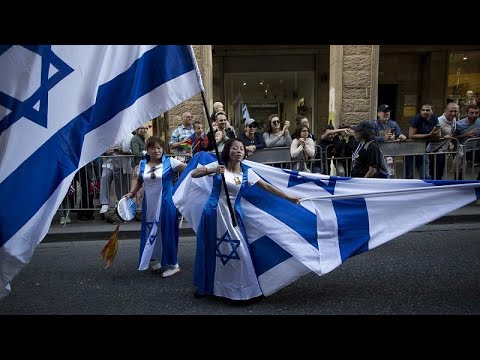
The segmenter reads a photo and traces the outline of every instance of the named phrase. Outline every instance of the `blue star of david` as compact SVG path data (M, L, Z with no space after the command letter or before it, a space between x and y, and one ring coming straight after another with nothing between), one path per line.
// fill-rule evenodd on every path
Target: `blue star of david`
M40 87L26 100L22 101L0 91L0 105L12 111L0 121L0 134L17 121L23 117L47 129L48 111L48 93L52 88L74 70L69 66L55 54L51 51L51 45L23 45L23 47L41 56L41 62ZM1 56L13 45L0 45L0 56ZM55 67L58 71L49 78L49 72L50 66ZM39 110L33 108L38 102Z
M321 179L315 179L300 175L298 171L292 170L288 170L284 169L284 171L290 174L287 187L291 187L302 184L306 183L311 182L322 188L326 191L333 195L334 193L336 182L339 181L347 180L350 178L344 178L340 179L333 176L329 177L328 184L325 184Z
M157 239L157 235L158 229L159 221L154 221L152 222L146 222L146 233L148 234L148 238L147 240L150 245L152 245L155 241ZM151 234L152 229L153 225L156 225L157 227L157 232L156 230L154 234Z
M240 244L240 240L236 240L232 239L228 232L228 230L221 238L217 238L216 252L216 256L219 257L223 265L225 265L228 261L232 259L235 259L240 260L237 250ZM223 242L228 243L231 249L230 253L228 254L222 254L220 250L220 246Z

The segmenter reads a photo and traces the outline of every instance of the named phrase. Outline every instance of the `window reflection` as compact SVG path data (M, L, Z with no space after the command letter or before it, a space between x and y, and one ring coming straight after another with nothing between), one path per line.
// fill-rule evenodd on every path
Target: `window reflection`
M314 98L314 71L302 71L298 72L261 72L239 73L225 73L225 94L228 107L229 118L234 126L238 128L242 121L240 108L242 100L247 107L249 116L255 119L259 124L259 129L263 129L268 116L275 113L279 115L282 120L290 120L292 124L299 109L308 111L305 115L312 121L314 118L313 110ZM299 108L299 102L302 98L303 107Z
M469 51L471 52L453 52L449 54L449 65L447 97L447 102L453 101L460 105L460 118L466 117L466 110L469 105L480 104L480 52Z

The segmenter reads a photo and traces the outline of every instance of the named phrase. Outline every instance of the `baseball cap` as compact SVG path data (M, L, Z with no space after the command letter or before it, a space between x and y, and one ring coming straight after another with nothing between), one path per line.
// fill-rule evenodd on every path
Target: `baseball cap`
M391 108L387 104L383 104L378 107L378 112L391 112Z
M353 129L355 131L364 131L373 133L374 131L373 125L371 121L367 120L363 120L355 126L352 126L351 129Z
M246 118L245 121L245 126L247 126L257 121L254 120L256 119L250 118Z

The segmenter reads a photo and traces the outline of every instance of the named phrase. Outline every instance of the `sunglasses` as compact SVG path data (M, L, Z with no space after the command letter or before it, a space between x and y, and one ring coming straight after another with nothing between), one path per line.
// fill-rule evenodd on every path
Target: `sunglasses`
M257 124L255 123L251 123L253 124L249 124L248 127L251 128L257 128Z
M274 125L279 124L280 124L280 121L276 120L271 122L273 123L271 124L276 124Z
M152 167L149 172L150 172L150 177L152 180L156 178L156 173L155 175L156 167Z

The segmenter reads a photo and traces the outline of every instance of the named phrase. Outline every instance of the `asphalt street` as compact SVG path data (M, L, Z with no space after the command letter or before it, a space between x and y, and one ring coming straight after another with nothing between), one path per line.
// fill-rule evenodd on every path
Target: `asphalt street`
M351 258L331 272L320 277L310 273L272 295L253 303L240 303L213 297L198 299L193 297L192 272L195 250L195 238L191 236L180 237L179 255L182 272L165 280L150 271L136 271L139 243L137 239L124 239L120 241L118 256L112 266L105 269L99 253L107 241L68 241L41 243L37 248L31 261L12 282L12 293L0 302L0 315L44 315L48 314L67 315L284 315L459 315L480 314L480 224L440 224L423 226L375 249Z

